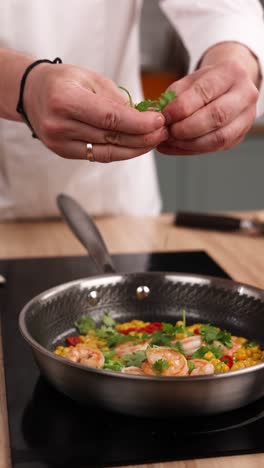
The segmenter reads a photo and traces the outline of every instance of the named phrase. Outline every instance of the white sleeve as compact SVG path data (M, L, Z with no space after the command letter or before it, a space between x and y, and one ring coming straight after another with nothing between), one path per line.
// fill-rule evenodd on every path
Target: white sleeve
M219 1L207 0L161 0L160 5L163 11L173 25L178 31L189 54L190 58L190 63L189 72L193 71L206 50L215 44L226 41L233 41L238 42L248 47L258 59L262 76L258 106L258 116L264 112L264 31L263 10L259 0L223 0Z

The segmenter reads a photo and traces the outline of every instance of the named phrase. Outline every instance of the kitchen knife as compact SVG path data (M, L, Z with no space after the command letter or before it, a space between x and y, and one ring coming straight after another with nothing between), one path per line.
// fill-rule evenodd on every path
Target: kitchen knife
M221 231L238 231L240 230L250 232L255 232L259 233L264 234L264 223L258 221L253 219L243 219L230 216L224 216L220 215L210 214L191 212L180 211L175 214L174 224L178 226L182 226L186 227L203 229Z

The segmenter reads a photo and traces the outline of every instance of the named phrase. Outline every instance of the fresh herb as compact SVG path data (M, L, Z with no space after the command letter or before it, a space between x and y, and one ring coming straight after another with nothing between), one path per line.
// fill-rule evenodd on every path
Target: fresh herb
M200 327L200 333L203 338L207 343L211 343L215 340L216 340L220 330L219 328L212 326L209 324L205 324Z
M204 340L205 341L209 344L216 340L220 341L222 343L226 346L231 348L232 346L231 333L226 332L225 330L221 330L217 327L212 326L209 324L205 324L200 327L200 333Z
M95 323L93 319L89 316L88 315L84 315L78 319L74 324L77 329L79 330L80 334L84 335L88 333L88 331L95 328Z
M184 309L182 315L182 319L184 330L186 327L186 312Z
M249 342L244 345L245 348L251 348L259 345L255 342L253 341L251 342Z
M103 368L115 371L120 371L123 367L122 363L119 361L112 359L116 356L116 352L114 351L106 351L104 352L103 352L105 360Z
M130 107L135 107L132 99L131 95L127 89L122 86L119 86L119 88L125 92L128 96L130 105Z
M106 346L110 347L118 345L124 343L128 341L132 341L133 339L130 335L126 335L119 333L118 332L115 327L116 323L108 313L105 313L102 319L102 323L101 327L96 329L95 332L97 336L98 337L106 341Z
M200 347L200 348L193 353L191 357L193 358L191 359L202 359L207 352L209 351L209 347L203 346Z
M209 350L214 354L215 358L219 358L221 357L223 353L222 354L221 346L209 346Z
M139 341L144 342L145 342L151 339L152 338L152 334L150 334L146 332L142 332L141 336L139 337L138 338Z
M161 374L161 373L169 367L169 363L168 361L163 359L159 359L154 363L152 367L156 372Z
M184 356L185 354L183 350L182 343L180 341L176 341L176 343L170 345L171 348L183 354Z
M142 363L146 360L146 351L144 350L138 350L140 351L136 351L130 354L127 354L122 357L122 359L126 367L134 366L137 367L141 367Z
M162 346L168 346L171 341L171 337L170 335L166 335L161 331L157 331L153 333L151 337L151 345Z
M165 334L173 336L175 335L177 331L177 327L171 324L172 323L163 322L162 325L162 330Z
M199 359L203 358L206 353L210 351L211 352L214 354L215 358L220 358L222 355L223 354L220 346L201 346L199 349L192 354L192 359Z
M134 104L132 97L128 90L122 86L118 87L128 94L129 101L130 107L132 107L136 109L141 112L143 112L149 110L160 112L176 97L176 93L172 90L168 90L161 94L157 100L152 100L148 99L144 100L137 104Z
M191 361L187 361L188 366L190 374L195 368L195 366L193 362Z
M132 341L132 337L128 335L118 334L120 333L114 332L110 333L109 331L99 330L98 329L97 335L98 337L103 339L106 340L106 346L110 348L124 343L130 341Z
M231 333L228 332L224 330L221 330L217 336L217 340L223 343L226 347L231 348L233 346L232 342L232 338Z
M109 313L105 313L102 318L102 322L106 327L110 327L112 328L116 326L116 323L110 315Z
M143 112L149 110L151 108L153 111L156 105L156 101L154 100L147 99L143 101L142 101L136 105L135 106L135 107L138 111Z

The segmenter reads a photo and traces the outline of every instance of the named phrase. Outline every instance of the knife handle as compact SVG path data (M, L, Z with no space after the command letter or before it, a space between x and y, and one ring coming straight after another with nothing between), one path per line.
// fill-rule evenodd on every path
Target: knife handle
M236 231L240 229L241 225L240 219L226 216L198 213L190 212L178 211L175 217L174 224L181 226L213 230L228 231Z

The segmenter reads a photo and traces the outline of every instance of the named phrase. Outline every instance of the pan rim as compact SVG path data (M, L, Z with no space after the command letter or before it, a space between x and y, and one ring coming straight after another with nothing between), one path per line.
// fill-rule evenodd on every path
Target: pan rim
M81 286L82 283L91 283L95 282L98 286L98 280L101 282L106 279L114 278L117 282L127 277L138 276L162 276L168 279L177 279L177 277L185 278L188 282L204 284L209 284L213 286L219 286L231 291L237 291L239 294L261 300L264 306L264 290L246 283L237 282L232 280L209 276L192 274L188 273L155 271L146 272L123 273L110 273L81 278L58 285L43 291L34 297L24 305L19 314L18 322L20 333L30 347L49 358L53 359L64 365L76 368L88 373L92 372L98 375L134 380L169 382L173 383L178 382L195 382L205 380L214 380L228 378L241 375L248 374L255 371L261 371L264 367L264 362L256 365L229 372L216 374L193 376L170 377L162 376L135 375L104 369L94 368L70 361L53 353L43 346L38 343L31 335L28 330L25 322L25 318L28 310L35 302L42 300L55 294L77 285Z

